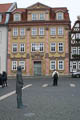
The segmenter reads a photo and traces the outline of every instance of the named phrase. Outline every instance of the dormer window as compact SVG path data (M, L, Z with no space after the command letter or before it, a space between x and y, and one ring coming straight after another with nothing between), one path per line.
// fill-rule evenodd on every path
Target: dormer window
M57 15L57 20L63 20L64 19L63 16L63 12L58 12Z
M33 13L32 16L32 20L37 20L38 19L38 15L35 13Z
M40 20L45 20L45 15L46 14L42 13L40 15Z
M2 22L2 14L0 14L0 22Z
M14 14L14 21L21 21L21 15L19 13L15 13L17 14Z

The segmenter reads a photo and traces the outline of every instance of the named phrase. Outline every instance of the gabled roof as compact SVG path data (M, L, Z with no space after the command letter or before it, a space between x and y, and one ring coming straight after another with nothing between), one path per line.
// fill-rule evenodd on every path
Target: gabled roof
M7 12L9 8L10 8L13 3L8 3L4 4L0 4L0 13L2 13Z
M52 8L39 2L38 2L26 8L29 9L33 9L40 8L38 7L49 9L50 8Z
M65 7L59 7L57 8L57 7L52 9L56 12L61 11L66 12L67 10L67 8Z

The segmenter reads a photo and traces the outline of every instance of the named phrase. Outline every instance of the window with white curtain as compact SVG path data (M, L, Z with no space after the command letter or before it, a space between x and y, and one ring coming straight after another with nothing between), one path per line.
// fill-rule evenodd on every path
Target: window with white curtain
M50 70L55 70L56 68L56 61L55 60L51 60L50 63Z

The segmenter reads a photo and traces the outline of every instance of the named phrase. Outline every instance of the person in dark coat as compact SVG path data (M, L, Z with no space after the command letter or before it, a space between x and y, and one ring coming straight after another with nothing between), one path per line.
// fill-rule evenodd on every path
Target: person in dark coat
M54 71L52 75L53 81L53 86L57 86L58 82L58 79L59 75L57 71Z
M17 69L16 82L16 87L17 101L17 108L23 108L22 97L22 90L23 84L22 73L21 66L18 66Z

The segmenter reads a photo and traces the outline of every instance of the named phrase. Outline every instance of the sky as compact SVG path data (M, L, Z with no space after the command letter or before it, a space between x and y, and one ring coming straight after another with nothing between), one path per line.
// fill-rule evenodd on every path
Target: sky
M67 7L67 8L69 11L70 18L71 22L71 26L73 26L74 22L77 20L77 16L79 16L80 14L80 0L0 0L0 4L4 3L8 3L17 2L18 9L19 8L26 8L32 5L33 4L37 3L38 2L42 3L43 4L47 5L53 8L58 7Z

